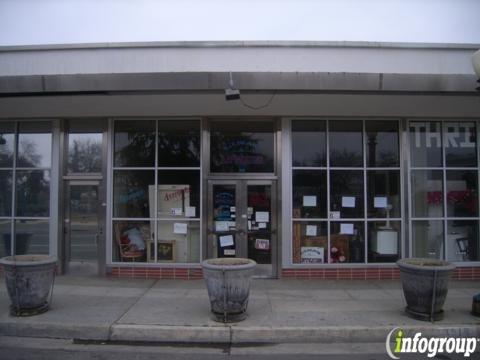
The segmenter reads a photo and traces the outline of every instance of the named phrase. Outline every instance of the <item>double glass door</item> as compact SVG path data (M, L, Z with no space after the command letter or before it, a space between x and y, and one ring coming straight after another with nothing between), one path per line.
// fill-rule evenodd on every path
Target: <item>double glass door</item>
M263 277L276 277L277 231L275 197L275 183L271 180L211 180L209 182L208 213L208 257L243 257L252 259L257 262L256 275Z

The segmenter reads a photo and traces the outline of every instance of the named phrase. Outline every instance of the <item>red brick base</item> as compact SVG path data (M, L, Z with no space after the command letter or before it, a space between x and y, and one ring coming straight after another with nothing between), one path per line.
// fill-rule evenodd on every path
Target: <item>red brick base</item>
M396 280L400 278L400 274L398 268L394 267L380 267L352 268L341 267L337 268L298 268L282 269L281 278L306 279L345 280ZM123 266L121 267L109 267L107 270L107 276L111 277L128 278L159 279L181 279L185 280L196 279L202 279L202 268L150 267ZM459 280L480 280L480 267L459 267L454 272L452 279Z
M198 268L186 268L164 267L163 268L157 267L143 267L131 266L125 267L111 267L107 268L107 276L111 277L128 278L160 279L181 279L185 280L196 279L203 279L202 269Z
M343 280L395 280L400 278L400 273L398 268L394 267L347 268L346 268L342 267L333 269L325 268L320 269L318 268L304 269L282 269L282 278L309 279ZM480 280L480 267L457 267L453 274L452 279L459 280Z

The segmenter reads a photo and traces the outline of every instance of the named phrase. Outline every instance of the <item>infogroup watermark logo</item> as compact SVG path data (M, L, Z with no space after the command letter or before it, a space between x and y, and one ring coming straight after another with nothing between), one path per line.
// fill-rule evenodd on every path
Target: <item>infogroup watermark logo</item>
M400 358L401 354L425 354L428 358L432 358L440 354L460 354L467 358L468 358L476 351L478 342L480 342L480 339L474 338L435 337L430 337L430 338L422 336L422 333L418 332L412 337L405 336L405 332L401 329L397 327L390 331L386 339L386 350L389 357L396 360Z

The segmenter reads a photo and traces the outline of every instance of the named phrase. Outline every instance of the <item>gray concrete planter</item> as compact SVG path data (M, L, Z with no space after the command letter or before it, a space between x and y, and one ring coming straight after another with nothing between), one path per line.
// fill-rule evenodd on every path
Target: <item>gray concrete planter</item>
M56 259L45 255L18 255L1 258L0 263L4 268L5 278L5 282L11 302L10 311L11 315L18 316L26 316L35 315L47 311L49 307L49 297L53 288L56 265Z
M213 315L213 320L221 322L236 322L245 319L247 315L246 313L249 297L250 283L256 262L250 259L238 258L219 258L217 259L209 259L202 262L203 274L206 284L211 306L211 311Z
M407 305L406 310L407 314L414 318L421 320L430 321L441 320L443 317L443 307L448 291L448 284L450 276L456 266L446 261L433 259L419 258L408 258L396 261L400 269L400 275L404 294Z

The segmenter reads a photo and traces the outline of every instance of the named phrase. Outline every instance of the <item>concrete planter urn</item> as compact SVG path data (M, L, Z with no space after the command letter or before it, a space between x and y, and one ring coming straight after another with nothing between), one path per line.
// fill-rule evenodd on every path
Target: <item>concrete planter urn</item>
M406 310L408 315L416 319L427 321L434 321L443 319L443 307L448 291L448 282L451 274L456 266L446 261L433 259L421 258L398 259L397 264L400 269L400 275L404 294L407 305Z
M247 315L246 312L248 303L251 278L253 274L256 262L250 259L240 258L219 258L215 259L209 259L202 262L203 274L206 284L211 306L211 311L213 315L213 320L221 322L237 322L245 319Z
M0 265L4 266L5 282L11 303L10 310L10 314L14 316L27 316L39 314L48 310L49 306L49 296L53 290L53 285L57 260L51 257L44 255L18 255L14 256L10 256L0 259Z

